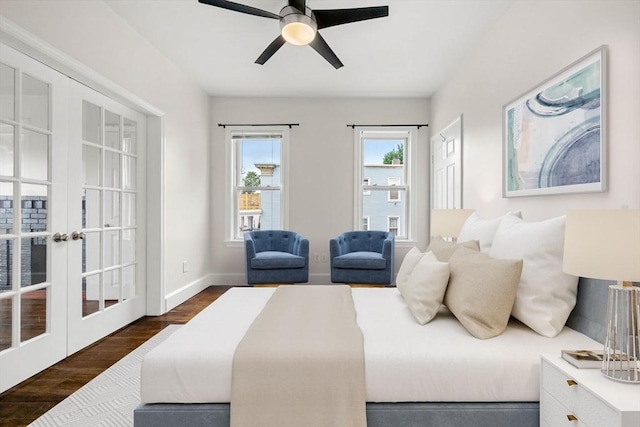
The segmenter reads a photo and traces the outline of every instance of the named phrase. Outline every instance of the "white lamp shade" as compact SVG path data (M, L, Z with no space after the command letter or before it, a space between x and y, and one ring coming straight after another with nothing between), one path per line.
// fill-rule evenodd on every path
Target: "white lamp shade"
M457 238L465 222L468 218L475 210L471 209L435 209L431 211L431 236L436 236Z
M636 282L640 281L640 210L619 209L621 210L572 210L567 212L563 265L563 272L578 276L598 279Z

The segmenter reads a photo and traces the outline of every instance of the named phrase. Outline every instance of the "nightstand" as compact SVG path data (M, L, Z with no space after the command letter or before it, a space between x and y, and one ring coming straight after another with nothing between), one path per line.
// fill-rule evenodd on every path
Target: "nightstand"
M602 375L599 369L577 369L557 355L543 355L541 363L540 398L540 427L574 426L587 427L640 427L640 384L629 384L613 381Z

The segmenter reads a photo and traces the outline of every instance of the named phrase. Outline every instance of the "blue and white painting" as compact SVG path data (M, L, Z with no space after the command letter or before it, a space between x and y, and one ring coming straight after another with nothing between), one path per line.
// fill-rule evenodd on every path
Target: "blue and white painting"
M597 191L605 191L604 171L605 167L603 120L603 95L605 48L601 47L543 84L504 107L504 197Z

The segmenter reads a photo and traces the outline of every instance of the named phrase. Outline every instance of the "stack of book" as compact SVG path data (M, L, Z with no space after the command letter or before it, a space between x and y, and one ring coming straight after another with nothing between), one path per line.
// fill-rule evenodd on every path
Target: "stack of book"
M578 368L601 368L603 359L603 351L581 350L562 350L561 352L562 358L566 360L574 366Z

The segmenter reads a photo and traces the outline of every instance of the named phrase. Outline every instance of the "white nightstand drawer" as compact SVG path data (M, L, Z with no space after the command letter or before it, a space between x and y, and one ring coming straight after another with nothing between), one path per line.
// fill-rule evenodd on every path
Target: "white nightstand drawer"
M618 383L603 376L599 369L577 369L557 355L544 355L541 364L541 396L540 417L541 421L553 427L565 425L569 426L582 425L589 427L635 427L640 425L640 386L636 385ZM567 415L574 415L578 420L571 421L567 419Z
M621 425L620 414L581 385L578 379L573 378L555 367L547 363L543 363L542 381L543 389L565 406L569 412L573 414L582 422L587 426L600 427L613 427ZM593 372L599 375L599 372Z
M543 390L541 396L540 406L541 420L541 426L545 425L555 427L586 427L584 423L570 410L564 406L547 391ZM570 419L569 416L575 416L575 420Z
M578 383L563 372L548 363L544 362L542 364L542 379L541 377L542 388L566 406L570 408L574 408L579 388ZM568 381L574 381L575 384L571 385Z
M588 426L593 427L614 427L621 426L621 414L588 391L583 388L578 388L578 400L575 405L575 410L576 416Z

